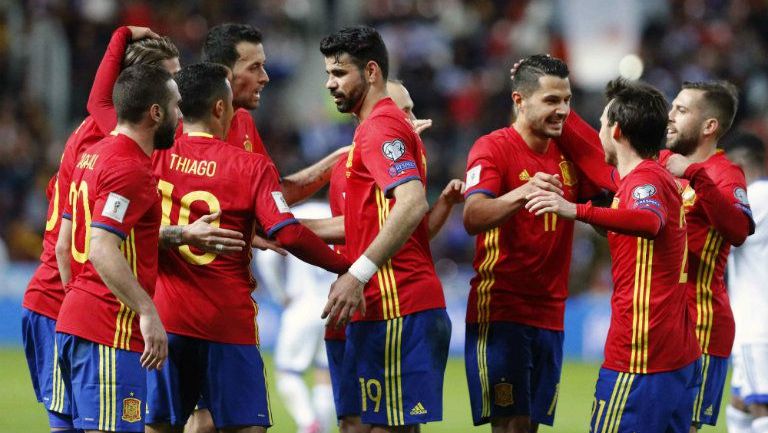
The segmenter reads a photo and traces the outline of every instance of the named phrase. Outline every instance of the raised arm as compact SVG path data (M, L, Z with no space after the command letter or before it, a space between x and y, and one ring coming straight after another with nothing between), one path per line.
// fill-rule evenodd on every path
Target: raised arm
M556 141L559 147L566 155L589 180L600 187L615 192L618 187L618 174L615 168L605 162L605 156L598 132L587 123L576 112L571 111L564 124L562 135Z
M336 164L340 156L348 153L350 146L345 146L333 152L314 164L282 179L282 187L286 202L290 205L297 203L311 196L329 182L333 166Z
M464 182L458 179L452 179L446 186L436 202L430 210L428 216L428 226L430 239L434 238L444 225L454 205L464 201Z

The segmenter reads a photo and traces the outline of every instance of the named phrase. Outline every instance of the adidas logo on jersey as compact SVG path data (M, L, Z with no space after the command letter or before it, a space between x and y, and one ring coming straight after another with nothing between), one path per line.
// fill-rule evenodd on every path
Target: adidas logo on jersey
M419 402L410 410L410 415L423 415L427 414L427 410L424 407L421 402Z
M519 179L522 181L526 181L530 180L530 176L526 169L524 169L519 175Z
M713 414L713 406L711 405L709 406L708 406L704 413L707 416L712 416Z

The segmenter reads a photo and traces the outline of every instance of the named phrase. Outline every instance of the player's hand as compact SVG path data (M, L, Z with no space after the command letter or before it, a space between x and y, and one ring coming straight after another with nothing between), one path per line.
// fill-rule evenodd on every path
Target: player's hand
M679 154L671 154L666 163L666 167L669 172L674 176L679 178L683 177L685 172L692 162L684 156Z
M452 179L446 186L441 193L440 198L441 199L452 205L463 202L464 200L465 184L462 180L458 179Z
M241 252L246 245L241 232L211 226L211 223L216 220L221 216L221 211L206 215L201 217L192 223L182 227L182 244L193 246L206 252L219 254L226 253L236 253Z
M553 175L542 172L536 172L523 187L524 197L527 201L532 194L538 191L548 191L563 195L562 184L559 174Z
M161 37L149 28L145 27L129 26L128 27L131 32L131 40L135 41L147 38L157 39Z
M141 315L139 323L144 343L144 350L140 358L141 366L149 370L157 369L161 369L168 355L168 338L161 321L156 311L152 313Z
M569 219L575 219L576 215L576 205L568 201L562 196L554 192L540 190L530 195L525 206L526 209L537 216L547 213L554 213L562 217Z
M275 252L283 256L287 256L287 251L280 246L279 242L267 239L258 234L254 234L251 240L251 248L257 248L263 251L270 250Z
M334 323L337 329L346 325L352 317L355 311L359 309L362 315L365 315L366 309L364 295L363 291L365 284L349 273L345 273L338 278L332 285L330 291L328 300L322 314L321 318L328 318L327 327Z
M412 126L415 132L419 135L424 131L432 126L432 119L408 119Z
M514 77L521 64L522 64L525 59L520 59L515 62L515 63L510 70L510 80L514 79ZM552 56L550 54L546 54L547 58Z

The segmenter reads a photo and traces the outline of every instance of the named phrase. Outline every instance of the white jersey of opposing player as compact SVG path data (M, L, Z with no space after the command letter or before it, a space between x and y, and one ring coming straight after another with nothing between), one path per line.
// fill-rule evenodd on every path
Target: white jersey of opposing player
M258 271L263 283L274 298L285 305L277 338L275 352L275 362L278 369L296 372L302 372L314 364L321 367L327 367L324 341L325 323L320 317L327 300L331 284L339 277L322 269L308 264L291 255L284 257L271 251L257 251L256 258ZM299 219L310 219L331 218L330 206L322 202L310 201L291 208L291 212Z
M741 344L768 343L768 319L765 314L768 310L768 179L762 178L748 185L747 192L756 227L753 235L749 236L743 245L732 248L728 261L728 287L730 300L736 325L735 346Z

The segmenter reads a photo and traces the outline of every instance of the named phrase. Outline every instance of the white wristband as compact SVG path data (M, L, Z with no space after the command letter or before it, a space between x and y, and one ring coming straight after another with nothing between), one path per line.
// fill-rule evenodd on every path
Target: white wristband
M349 268L348 272L362 283L367 283L378 270L378 266L364 255L361 255Z

